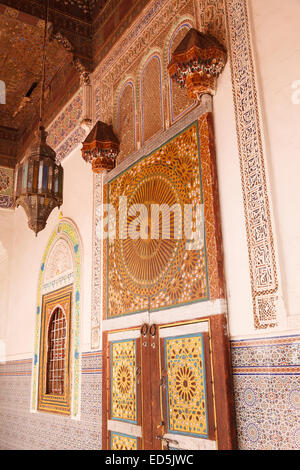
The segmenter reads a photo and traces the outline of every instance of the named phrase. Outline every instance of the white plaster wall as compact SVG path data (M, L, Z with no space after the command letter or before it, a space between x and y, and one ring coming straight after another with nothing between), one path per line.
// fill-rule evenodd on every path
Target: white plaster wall
M92 169L83 161L79 147L63 161L64 173L64 202L60 209L54 209L48 220L46 228L36 236L27 226L27 218L23 209L19 207L15 212L13 218L14 227L11 239L12 248L10 297L9 301L8 316L9 320L5 337L7 360L26 358L33 356L38 277L42 257L51 233L59 221L59 215L61 210L64 217L72 219L77 226L82 239L83 249L81 309L81 351L90 350L90 322L91 300L92 250L93 185Z
M14 216L13 211L2 209L0 212L0 362L4 359L5 347L8 328L9 314L8 316L10 289L10 271L12 255L12 240Z
M300 104L293 104L292 97L295 90L291 87L295 81L300 80L300 30L299 26L300 10L300 0L289 0L285 3L280 0L249 0L259 84L263 104L262 108L266 141L266 151L268 162L278 243L284 298L288 316L300 315L300 206Z

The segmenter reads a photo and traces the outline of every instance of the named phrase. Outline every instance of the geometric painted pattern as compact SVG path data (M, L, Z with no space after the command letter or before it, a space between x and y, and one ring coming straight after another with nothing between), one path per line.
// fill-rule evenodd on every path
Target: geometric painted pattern
M124 421L137 422L137 405L136 382L136 340L124 340L126 341L114 342L111 343L111 365L112 369L111 374L111 418Z
M107 246L107 264L108 276L106 305L108 317L124 315L149 309L154 310L171 306L207 300L209 296L207 274L206 250L204 242L204 222L201 212L196 217L196 206L202 208L202 188L199 157L198 130L198 123L195 123L161 147L126 170L108 183L108 202L116 209L116 236L113 240L111 234L114 227L111 221ZM130 213L130 208L141 204L148 210L139 214L139 227L148 227L148 236L134 238L130 232L137 216ZM170 223L168 236L163 235L161 226L154 227L151 211L154 205L161 207L162 217L169 217ZM191 239L198 230L199 242L195 250L188 249L187 240L187 228L191 229ZM121 197L126 198L128 211L122 223L119 207ZM193 208L192 220L185 219L184 214L185 204ZM119 233L123 223L126 230L123 239ZM166 212L173 207L177 207L178 211ZM150 236L153 229L154 236Z
M204 358L203 343L203 337L200 333L195 335L167 338L165 340L165 361L168 375L167 386L168 428L168 432L192 435L208 438L207 408Z
M137 438L129 436L123 434L115 433L111 432L111 450L129 450L127 451L133 450L137 450Z

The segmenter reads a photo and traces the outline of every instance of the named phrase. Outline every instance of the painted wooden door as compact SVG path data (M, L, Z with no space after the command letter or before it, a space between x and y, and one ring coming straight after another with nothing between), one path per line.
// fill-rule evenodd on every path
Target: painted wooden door
M158 375L154 387L153 394L159 403L159 411L153 419L153 427L152 431L155 439L157 449L216 449L214 403L214 396L211 365L210 342L208 329L210 324L206 321L172 326L167 325L156 327L157 331L156 338L153 342L152 351L159 349L154 353L158 360Z
M231 376L228 343L224 334L225 318L221 315L202 319L170 324L144 324L140 328L104 333L104 349L106 353L106 365L104 369L104 389L103 448L115 450L150 450L185 449L189 450L222 449L235 448L235 430L231 383Z

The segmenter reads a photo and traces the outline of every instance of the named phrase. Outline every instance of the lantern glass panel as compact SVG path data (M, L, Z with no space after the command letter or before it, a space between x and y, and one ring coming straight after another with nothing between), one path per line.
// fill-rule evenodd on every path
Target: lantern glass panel
M53 168L51 165L49 168L48 184L48 190L50 191L52 190L53 178Z
M28 174L27 189L31 191L32 190L33 178L33 163L32 160L29 164L28 170Z
M33 179L33 191L36 192L37 190L38 182L38 178L39 166L38 162L34 161Z
M28 168L28 161L24 164L23 171L23 189L26 190L27 188L27 184Z
M54 191L56 195L58 192L58 175L55 175L55 176Z
M38 189L41 190L42 188L42 184L43 168L43 161L40 161L39 168L39 172L38 185Z

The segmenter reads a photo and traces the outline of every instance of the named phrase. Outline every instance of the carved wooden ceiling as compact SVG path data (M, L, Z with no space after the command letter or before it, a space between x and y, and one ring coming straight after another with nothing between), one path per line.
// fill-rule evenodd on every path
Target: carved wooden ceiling
M128 27L148 0L49 0L49 21L47 55L47 80L45 115L45 123L49 123L54 116L64 105L80 85L80 76L84 73L90 73L118 38L120 25ZM46 10L46 0L0 0L0 79L5 82L7 89L7 100L5 105L0 104L0 165L14 167L17 160L21 158L30 142L37 124L39 107L41 78L42 46L44 21Z
M44 22L38 19L35 24L30 24L13 17L4 15L0 15L0 61L1 79L6 83L6 106L4 106L0 116L0 126L12 127L18 129L22 135L24 128L24 123L38 113L38 106L40 95L40 88L42 64L42 51ZM68 52L62 48L57 42L52 41L48 44L47 51L47 81L48 85L51 80L54 76L63 67L69 56Z

